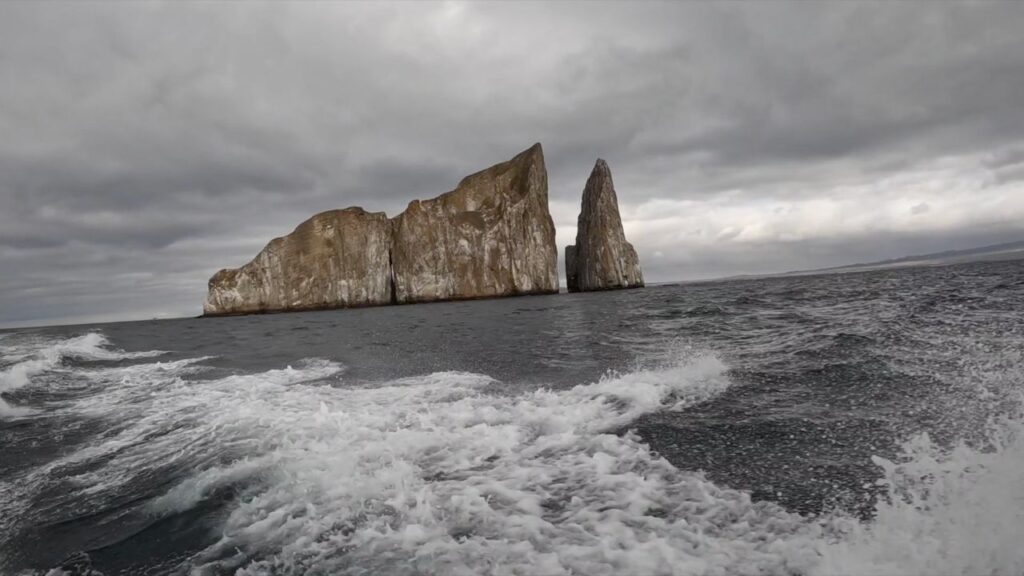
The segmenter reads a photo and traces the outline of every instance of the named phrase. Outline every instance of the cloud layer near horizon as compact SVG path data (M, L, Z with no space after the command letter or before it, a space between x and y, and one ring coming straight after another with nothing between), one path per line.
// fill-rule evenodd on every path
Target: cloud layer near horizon
M551 201L560 247L572 241L582 185L597 156L610 161L629 237L638 249L649 282L826 266L1024 238L1024 7L1011 4L896 3L544 4L524 3L346 4L3 3L0 15L0 325L198 314L207 278L220 267L242 265L266 243L317 211L351 205L397 214L409 200L448 191L464 176L542 141L548 162Z

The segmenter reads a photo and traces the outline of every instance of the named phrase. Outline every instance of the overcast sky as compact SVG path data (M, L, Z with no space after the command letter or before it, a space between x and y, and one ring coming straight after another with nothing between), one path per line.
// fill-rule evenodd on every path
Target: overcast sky
M598 156L612 168L628 238L637 247L648 282L803 269L1024 239L1024 3L872 2L796 3L750 2L646 4L544 3L273 4L0 2L0 325L74 322L199 314L208 278L219 268L243 265L267 243L317 211L354 205L397 215L411 199L431 197L453 188L462 176L504 160L538 141L544 144L559 249L573 241L583 183Z

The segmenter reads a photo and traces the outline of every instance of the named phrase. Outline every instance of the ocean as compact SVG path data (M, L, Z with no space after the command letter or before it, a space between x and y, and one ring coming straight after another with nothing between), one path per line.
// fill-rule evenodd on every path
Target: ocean
M244 317L183 319L0 331L0 575L70 574L55 568L72 553L86 552L94 570L105 575L777 575L1007 575L1024 573L1024 360L1024 260L843 274L653 286L645 289Z

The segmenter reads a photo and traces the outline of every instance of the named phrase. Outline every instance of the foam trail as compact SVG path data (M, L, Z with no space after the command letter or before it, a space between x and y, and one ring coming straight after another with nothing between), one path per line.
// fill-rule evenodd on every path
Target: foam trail
M876 461L884 472L890 499L879 502L875 521L862 523L842 513L819 519L804 517L708 481L701 473L679 469L655 454L636 435L615 433L646 412L687 407L715 396L730 386L727 367L714 356L698 353L659 367L612 375L566 390L535 390L509 396L494 393L493 379L477 373L441 372L364 387L335 386L344 367L325 360L306 360L284 369L205 380L182 378L201 369L202 358L79 371L97 384L97 392L61 409L118 423L107 435L33 473L0 500L4 507L15 511L27 494L58 472L67 480L66 503L100 510L149 476L174 475L178 481L142 506L155 519L192 510L226 488L238 495L226 504L216 541L178 567L181 574L255 576L276 574L640 574L832 575L837 574L1018 574L1024 571L1024 554L1015 537L1024 507L1024 420L1017 415L993 423L988 445L941 448L924 435L909 440L900 459ZM22 516L18 523L54 521Z
M264 484L233 509L223 529L224 539L194 558L187 569L198 576L233 571L241 576L300 573L481 574L869 574L1020 574L1024 568L1024 555L1015 536L1021 523L1024 465L1021 418L1007 418L994 427L988 447L941 449L923 435L909 441L898 464L877 459L885 474L891 500L879 502L876 519L867 525L842 513L821 519L805 518L707 481L701 474L680 470L652 453L636 436L608 434L646 412L700 402L727 388L726 368L712 356L698 356L658 370L640 370L564 391L537 391L510 398L484 394L489 378L476 374L442 373L405 380L374 390L315 389L315 394L287 407L279 418L260 417L268 432L288 439L263 445L263 456L204 471L154 503L154 510L180 510L193 505L221 483L232 483L260 468Z
M0 372L0 394L22 388L32 383L32 378L59 367L66 358L89 360L116 360L146 358L165 354L161 351L127 352L111 349L109 341L100 333L91 332L80 336L59 340L47 340L32 342L18 346L4 346L3 357L16 362ZM12 406L0 397L0 416L23 416L35 413L31 409Z
M613 432L643 413L702 401L729 387L725 366L712 356L694 356L659 368L603 377L600 381L566 390L537 390L509 397L492 393L494 380L481 374L442 372L360 388L322 385L342 372L338 364L314 359L280 370L201 381L181 379L196 363L176 363L167 370L123 366L92 377L107 384L63 410L117 423L110 433L27 476L5 499L16 507L49 476L59 473L68 488L51 510L85 506L99 512L146 478L174 474L182 480L145 508L157 518L191 509L225 487L244 495L230 502L219 540L181 567L192 574L252 574L394 572L397 565L453 574L478 574L497 561L518 572L547 573L610 573L618 567L635 567L634 573L656 573L672 563L693 563L695 546L708 537L724 554L711 565L781 567L787 561L763 548L764 523L801 525L800 521L771 505L753 503L744 493L719 489L698 474L682 472L652 453L637 437ZM54 522L59 518L34 518L27 508L19 512L19 524ZM734 524L738 516L748 527L723 536L706 536Z
M221 486L259 477L259 486L234 507L222 530L225 537L182 568L192 574L407 573L481 574L498 565L509 573L659 574L668 572L783 573L807 563L798 547L787 548L764 536L771 530L792 534L805 528L804 520L771 504L753 503L745 493L718 488L698 474L680 471L654 454L635 436L609 433L646 412L703 401L729 387L725 366L713 356L697 356L660 369L609 375L597 382L562 391L540 390L509 398L484 392L493 381L484 375L447 372L400 380L377 388L362 389L318 387L264 388L274 396L250 395L234 410L225 410L208 394L203 403L214 408L206 425L217 427L229 443L245 438L257 448L247 458L200 471L151 504L156 515L186 510Z
M971 447L961 441L950 449L936 445L927 434L918 435L904 443L902 456L894 462L876 457L875 462L883 469L888 498L877 504L875 520L868 524L846 522L842 539L819 547L823 559L813 574L935 574L1004 575L1024 573L1024 552L1020 545L1019 530L1024 521L1024 419L1018 416L1001 418L991 424L987 445Z

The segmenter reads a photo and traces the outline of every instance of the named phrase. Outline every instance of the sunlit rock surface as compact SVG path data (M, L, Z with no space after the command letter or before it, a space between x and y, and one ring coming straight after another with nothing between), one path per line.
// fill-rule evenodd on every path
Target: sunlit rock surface
M548 210L547 177L541 145L536 144L510 160L464 178L454 190L431 200L411 202L406 211L394 219L394 238L392 258L396 298L399 303L437 300L475 298L523 294L558 292L557 257L554 226Z
M203 313L210 315L232 314L386 304L393 301L389 258L391 242L391 223L383 212L369 213L359 207L320 213L303 222L291 234L272 240L252 261L238 269L222 269L211 278Z
M565 254L567 277L567 287L570 292L604 290L642 287L644 283L637 253L625 237L610 169L604 160L598 159L584 189L581 210L578 220L576 244L567 246Z
M558 292L557 255L554 226L548 208L546 168L540 143L512 159L467 177L452 191L429 200L411 202L407 210L390 221L384 213L369 213L357 207L316 214L288 235L271 241L252 261L238 269L222 269L211 278L204 308L205 315L243 314L546 293Z

